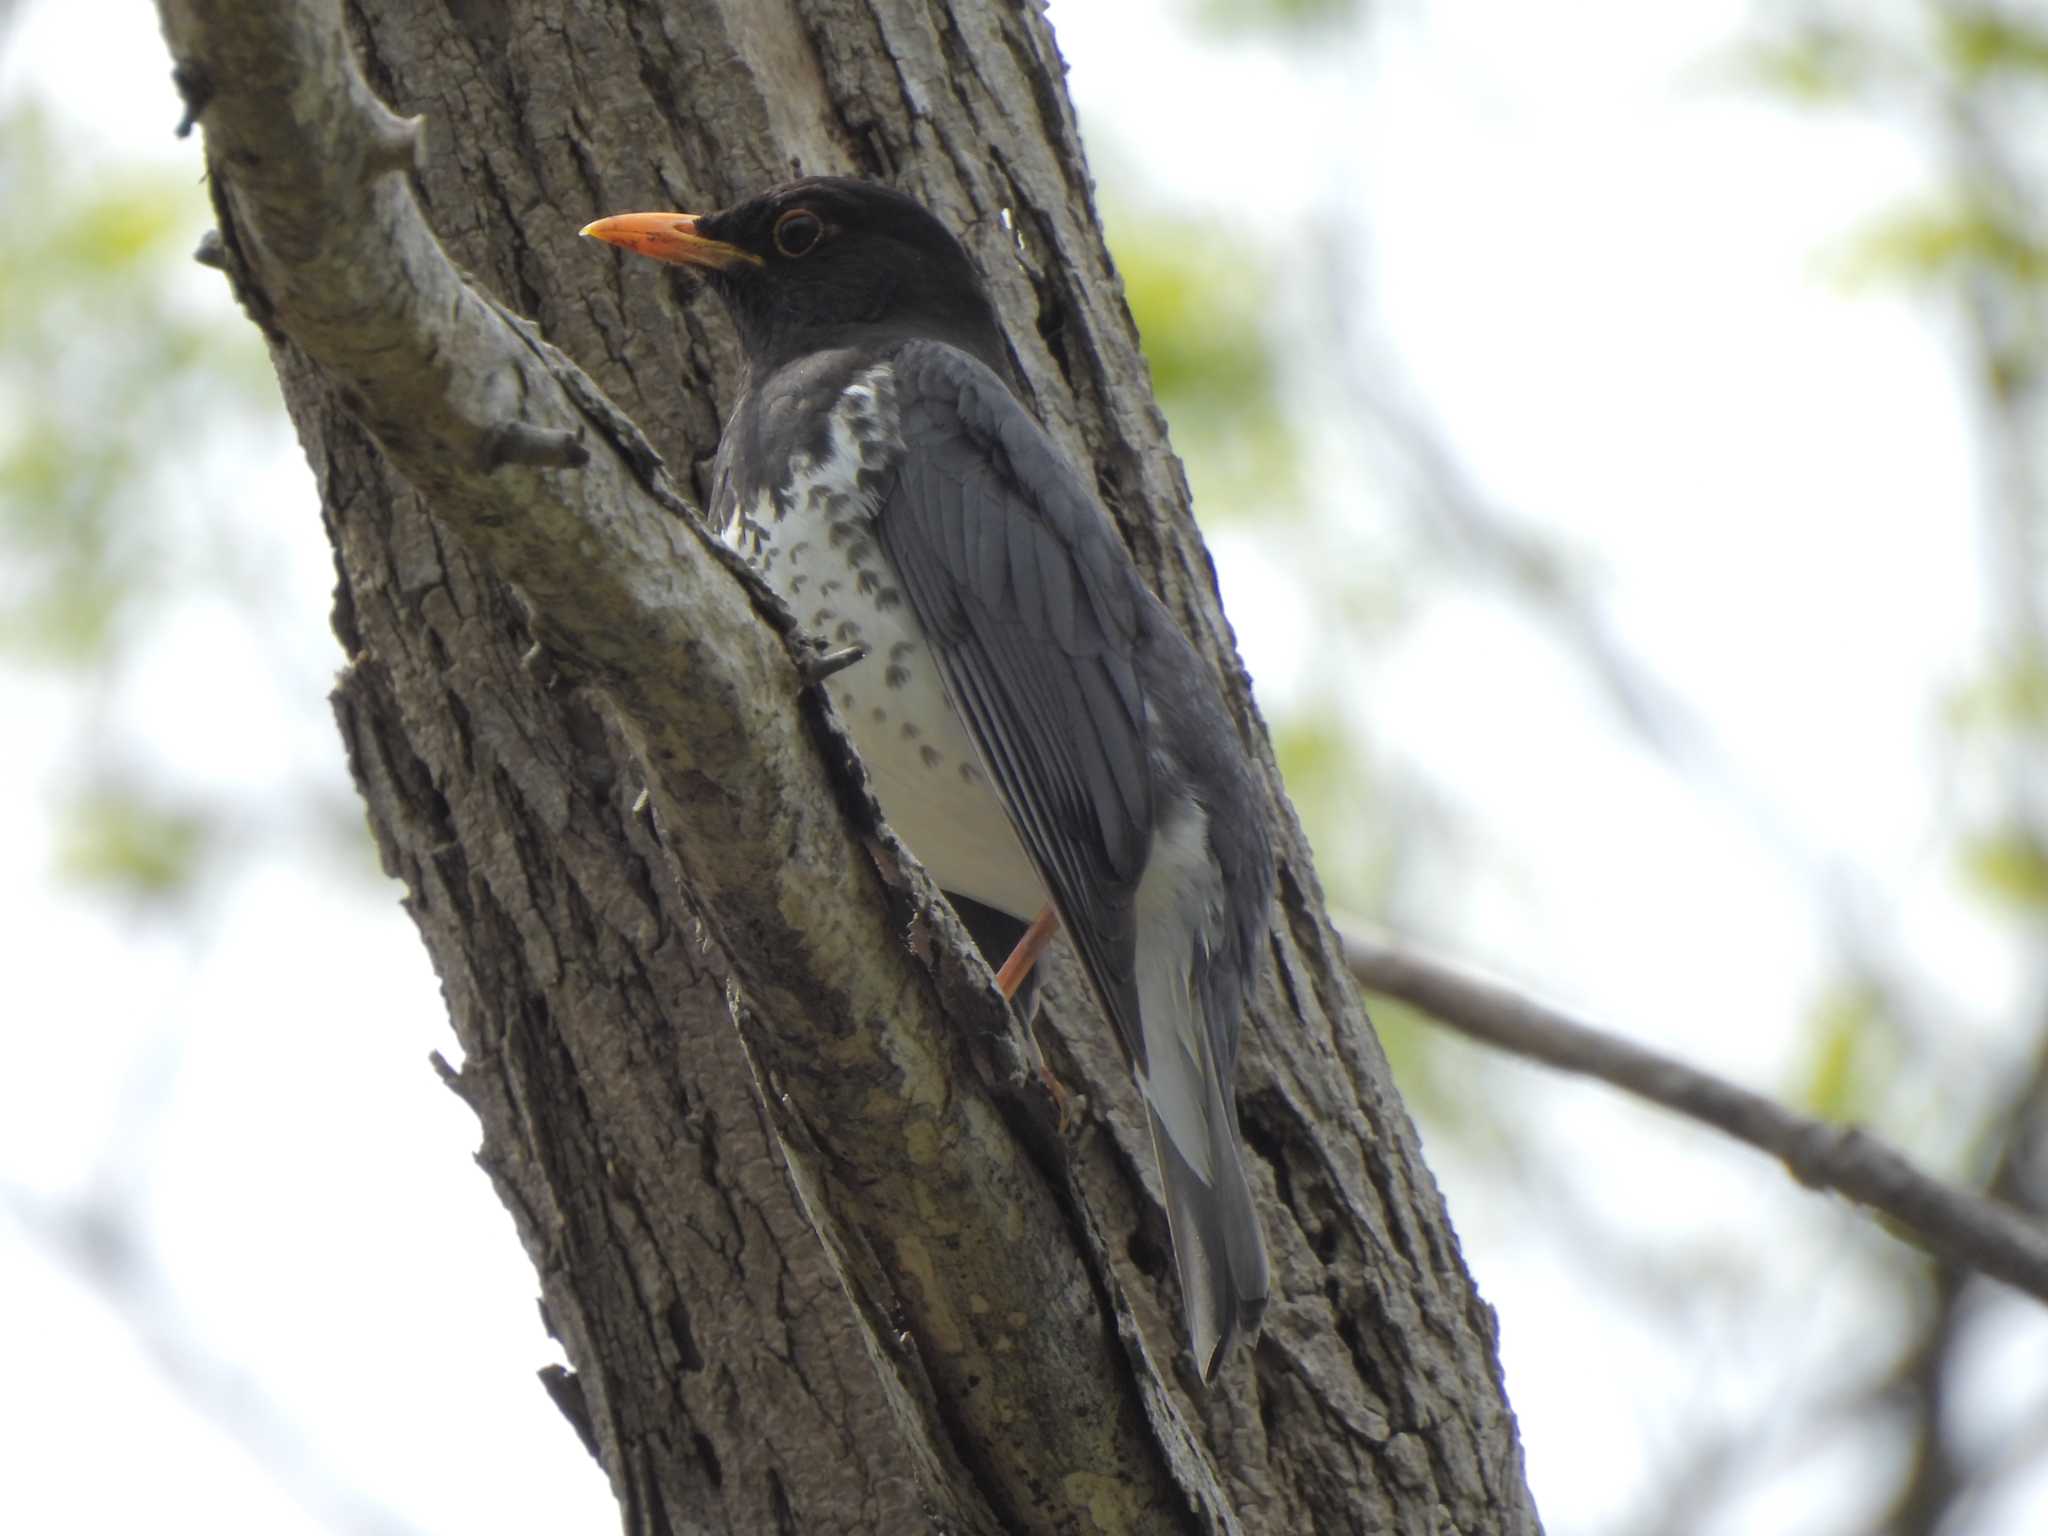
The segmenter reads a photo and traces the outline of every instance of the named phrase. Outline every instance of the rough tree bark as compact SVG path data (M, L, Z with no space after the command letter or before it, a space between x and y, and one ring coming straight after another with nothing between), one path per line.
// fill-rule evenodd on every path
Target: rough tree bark
M466 1061L449 1079L482 1120L482 1160L521 1231L575 1376L552 1381L639 1531L1536 1531L1493 1334L1353 988L1244 683L1099 227L1053 40L1035 7L956 0L446 0L296 0L162 0L167 37L206 141L225 264L265 334L319 484L339 574L334 626L348 657L334 703L375 834L437 967ZM788 622L687 527L737 375L730 332L689 281L621 263L574 237L588 217L638 206L712 207L797 171L854 171L904 184L964 230L996 293L1037 408L1096 478L1137 559L1219 671L1267 773L1283 855L1271 953L1239 1081L1247 1136L1275 1257L1275 1295L1262 1339L1206 1396L1186 1386L1163 1219L1135 1095L1076 973L1057 964L1045 1032L1055 1067L1089 1106L1077 1145L1056 1141L982 970L920 876L899 866L824 708L790 666ZM414 203L471 284L440 260Z

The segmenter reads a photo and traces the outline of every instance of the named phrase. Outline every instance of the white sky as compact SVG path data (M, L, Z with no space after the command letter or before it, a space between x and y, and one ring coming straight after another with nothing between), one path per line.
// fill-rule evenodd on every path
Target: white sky
M1367 226L1375 322L1489 492L1597 557L1616 625L1713 723L1738 770L1814 850L1868 876L1957 999L1955 1047L1997 1058L2006 951L1956 888L1933 834L1937 694L1969 672L1977 630L1972 453L1940 336L1899 300L1835 292L1821 278L1830 249L1923 174L1909 144L1879 127L1790 115L1712 81L1705 66L1737 36L1742 4L1389 7L1369 51L1191 45L1153 1L1053 8L1094 152L1165 202L1269 213L1283 256L1292 211L1337 200ZM611 1495L531 1375L548 1358L527 1264L471 1153L474 1124L424 1067L428 1049L454 1050L422 952L399 911L276 858L230 892L205 950L47 890L49 766L31 750L0 755L0 840L18 877L0 887L18 1015L0 1072L0 1184L58 1195L90 1174L136 1050L182 1037L172 1111L149 1132L152 1228L181 1303L315 1446L328 1476L434 1530L610 1529ZM1470 816L1507 874L1474 882L1434 938L1762 1087L1782 1085L1795 1022L1826 975L1806 893L1756 835L1622 743L1570 667L1499 606L1476 598L1434 604L1354 701L1371 739ZM1559 1241L1533 1248L1448 1148L1436 1159L1484 1290L1497 1308L1538 1499L1554 1532L1611 1530L1705 1414L1769 1423L1775 1383L1846 1349L1887 1303L1837 1279L1828 1251L1872 1239L1759 1164L1594 1091L1494 1072L1474 1082L1524 1095L1586 1146L1585 1204L1702 1267L1797 1233L1762 1293L1679 1295L1670 1330L1621 1315ZM25 1530L320 1528L179 1401L116 1319L0 1216L7 1503ZM147 5L34 6L0 66L0 91L34 86L87 141L193 168ZM126 703L159 722L159 750L184 766L306 760L329 730L322 698L278 698L274 671L194 692L238 647L231 617L183 614ZM284 449L221 508L281 542L311 649L326 655L327 566L309 485ZM1284 698L1301 636L1283 569L1241 529L1218 541L1232 617L1270 708ZM1873 1470L1855 1447L1819 1446L1741 1515L1744 1535L1800 1531ZM2048 1375L2048 1332L2009 1330L1985 1367L1980 1420ZM0 702L17 743L56 736L68 705L52 688L5 677ZM1365 486L1322 510L1335 548L1385 508ZM193 269L193 292L225 305L214 275ZM1981 1532L2034 1530L2019 1511Z

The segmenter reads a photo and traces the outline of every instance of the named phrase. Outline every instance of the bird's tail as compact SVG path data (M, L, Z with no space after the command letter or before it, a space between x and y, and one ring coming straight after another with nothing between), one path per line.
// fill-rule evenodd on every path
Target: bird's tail
M1212 1381L1237 1336L1255 1333L1263 1313L1269 1289L1268 1257L1239 1148L1237 1118L1220 1085L1211 1077L1207 1120L1209 1163L1214 1178L1206 1178L1188 1161L1148 1102L1154 1152L1160 1169L1192 1350L1205 1382Z

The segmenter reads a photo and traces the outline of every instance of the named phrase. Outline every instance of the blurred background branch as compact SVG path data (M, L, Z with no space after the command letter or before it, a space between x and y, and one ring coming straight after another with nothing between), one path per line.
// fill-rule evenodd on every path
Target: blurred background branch
M1351 921L1340 930L1347 965L1364 988L1422 1010L1428 1017L1473 1039L1561 1071L1584 1075L1707 1126L1778 1159L1803 1185L1842 1194L1904 1228L1946 1267L1980 1271L2048 1303L2048 1228L2006 1206L1923 1174L1902 1154L1865 1132L1791 1112L1767 1098L1570 1016L1505 985L1464 971ZM2030 1099L2040 1085L2030 1082L2024 1096Z

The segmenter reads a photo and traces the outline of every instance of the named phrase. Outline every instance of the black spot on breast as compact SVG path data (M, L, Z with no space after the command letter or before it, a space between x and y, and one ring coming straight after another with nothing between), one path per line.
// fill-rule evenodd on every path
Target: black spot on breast
M885 671L885 684L891 689L902 689L910 680L909 668L900 664L890 664Z
M829 597L834 594L843 586L843 582L836 577L823 582L819 589L819 596Z
M792 562L801 559L810 547L810 540L799 540L789 546L789 556Z
M977 784L982 782L982 775L977 765L971 762L963 761L959 766L959 775L963 782L970 784Z
M891 662L902 662L907 660L915 648L913 642L906 640L900 640L891 644L888 655Z
M835 611L828 607L822 607L814 614L811 622L814 628L823 628L832 622L836 616Z
M874 606L879 611L887 611L899 607L901 600L899 592L894 587L886 587L875 593L873 599Z
M874 553L874 547L870 540L863 536L848 543L845 552L847 560L856 567L863 565Z
M900 732L903 741L916 741L921 735L920 728L912 720L906 720L901 723Z
M806 574L799 572L793 572L789 578L788 594L792 599L800 592L809 579Z
M874 722L878 724L886 723L888 717L885 709L879 705L872 708L871 715Z
M860 531L857 524L850 520L839 520L831 523L827 529L827 541L833 547L839 547L855 537Z
M871 595L879 585L879 578L872 569L863 568L857 571L855 582L856 590L863 595Z
M919 756L927 769L936 769L943 760L942 755L938 749L927 744L920 748Z
M860 626L856 621L846 620L839 623L835 631L836 638L843 642L852 642L858 640L860 633Z

